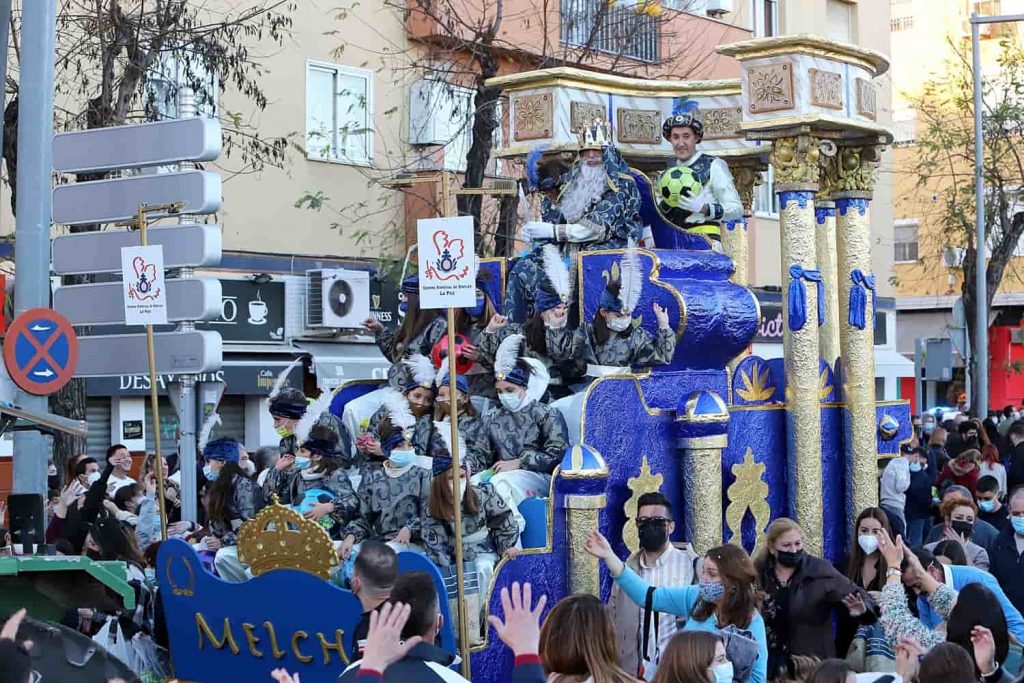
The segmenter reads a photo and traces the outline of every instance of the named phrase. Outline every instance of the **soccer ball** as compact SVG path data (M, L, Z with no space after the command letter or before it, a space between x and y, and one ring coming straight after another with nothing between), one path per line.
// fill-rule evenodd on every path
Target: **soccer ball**
M664 171L660 176L657 183L657 188L661 201L670 208L675 208L679 206L680 198L690 198L698 196L702 190L702 186L689 166L678 165Z

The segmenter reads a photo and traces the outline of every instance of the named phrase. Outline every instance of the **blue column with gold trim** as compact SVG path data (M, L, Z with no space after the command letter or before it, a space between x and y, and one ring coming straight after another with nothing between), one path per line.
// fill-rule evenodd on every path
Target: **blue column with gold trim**
M584 543L589 532L599 528L600 511L608 504L606 494L609 472L606 462L596 450L584 444L575 444L566 449L555 486L557 508L561 509L566 517L566 537L564 541L570 589L575 593L589 593L600 597L600 578L598 561L584 550Z

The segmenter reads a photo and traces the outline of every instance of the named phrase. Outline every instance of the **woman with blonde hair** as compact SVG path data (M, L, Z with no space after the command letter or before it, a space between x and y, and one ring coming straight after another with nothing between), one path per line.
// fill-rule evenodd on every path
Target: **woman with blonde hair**
M169 470L166 458L161 458L162 463L165 506L168 524L174 523L181 520L181 494L179 482L169 477ZM145 455L140 473L139 481L144 484L150 475L156 476L156 453L150 452Z
M785 517L774 520L768 527L760 551L753 561L764 597L762 611L765 621L768 645L768 664L770 675L786 679L792 672L791 657L797 655L828 659L836 657L833 633L833 612L841 607L856 619L866 618L874 620L868 609L871 602L865 591L844 576L826 560L806 553L802 528L794 521Z
M543 668L548 674L548 683L637 683L635 679L619 666L613 623L604 605L597 597L587 594L577 594L567 597L556 604L546 619L540 632L540 657Z
M684 631L673 636L665 650L653 683L733 683L733 667L727 658L725 644L721 635L702 631Z

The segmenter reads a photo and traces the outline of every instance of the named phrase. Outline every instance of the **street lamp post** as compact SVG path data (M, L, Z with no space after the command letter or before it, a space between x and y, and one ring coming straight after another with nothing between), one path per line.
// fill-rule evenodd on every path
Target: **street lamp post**
M975 193L976 207L975 218L976 270L976 316L974 346L978 403L974 414L983 419L988 416L989 409L988 346L988 320L984 212L982 71L980 45L980 24L1006 23L1024 21L1024 14L991 16L980 16L973 12L970 19L972 38L973 102L975 148Z

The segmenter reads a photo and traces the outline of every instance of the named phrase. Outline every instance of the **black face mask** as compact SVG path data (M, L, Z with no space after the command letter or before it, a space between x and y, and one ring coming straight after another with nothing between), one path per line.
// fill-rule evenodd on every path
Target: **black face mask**
M638 527L640 547L647 552L654 552L663 549L667 542L668 536L667 524L660 522L646 522Z
M777 551L776 560L780 566L789 568L798 567L802 562L804 558L804 552L802 549L794 552L782 551Z
M47 483L49 490L58 490L60 482L59 475L48 475L47 479Z
M964 537L969 539L973 532L973 525L971 522L963 521L953 521L950 526L954 532Z

